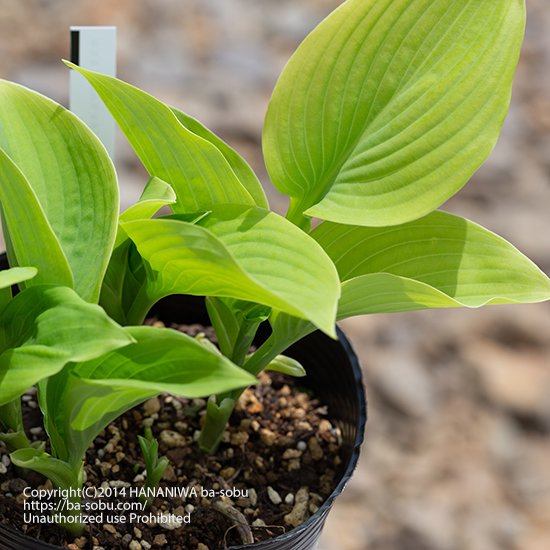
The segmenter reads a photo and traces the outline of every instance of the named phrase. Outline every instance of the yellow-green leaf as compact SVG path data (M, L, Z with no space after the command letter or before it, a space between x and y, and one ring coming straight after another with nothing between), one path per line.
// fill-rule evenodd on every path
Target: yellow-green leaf
M290 219L299 220L302 213L346 224L377 226L399 224L422 216L436 208L463 186L488 155L495 144L510 101L512 79L522 40L525 15L524 1L518 0L347 0L310 34L294 54L277 83L266 117L263 140L266 163L273 182L279 190L291 196Z
M342 295L339 305L338 318L361 313L376 313L440 307L477 307L487 304L520 303L544 301L550 298L550 279L530 260L504 239L468 220L440 211L436 211L418 220L399 225L381 228L371 227L349 226L328 222L321 223L311 234L320 243L336 265L342 284Z

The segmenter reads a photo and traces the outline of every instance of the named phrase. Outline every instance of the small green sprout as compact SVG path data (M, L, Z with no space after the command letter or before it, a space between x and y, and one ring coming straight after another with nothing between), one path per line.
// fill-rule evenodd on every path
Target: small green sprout
M145 487L148 489L155 489L158 485L164 474L169 464L169 460L165 457L158 457L158 442L154 437L150 426L146 426L144 430L144 436L138 436L138 440L144 459L146 471ZM152 497L144 496L140 497L149 507L153 501Z

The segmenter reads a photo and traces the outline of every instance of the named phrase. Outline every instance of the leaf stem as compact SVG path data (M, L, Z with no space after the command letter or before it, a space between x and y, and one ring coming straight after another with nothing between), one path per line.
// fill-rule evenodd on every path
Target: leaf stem
M21 400L18 398L1 406L0 407L0 440L5 443L10 453L19 449L23 449L31 446L31 443L26 434L24 429L21 406Z
M286 218L294 224L308 234L311 230L311 218L303 214L304 207L303 206L302 201L291 198L288 211L287 210Z
M215 453L222 439L225 428L237 401L244 390L238 389L216 396L211 396L208 402L204 425L199 436L199 446L202 451L211 454ZM275 338L273 333L258 349L255 353L250 356L244 362L243 369L255 375L259 374L271 361L292 343Z
M126 315L126 323L130 326L135 326L142 325L149 311L154 304L156 300L152 299L148 292L147 285L142 285Z
M222 439L225 428L234 408L236 400L230 397L226 397L217 404L216 396L211 396L208 401L205 422L200 434L198 442L200 449L207 454L211 454L215 453Z

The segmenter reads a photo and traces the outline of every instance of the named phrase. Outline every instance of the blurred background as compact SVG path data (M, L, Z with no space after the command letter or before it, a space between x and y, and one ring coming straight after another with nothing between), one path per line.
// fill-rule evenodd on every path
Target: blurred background
M369 401L369 418L363 455L355 476L330 515L319 550L547 550L550 546L550 304L523 306L501 306L473 311L438 311L363 317L343 323L363 363ZM339 0L3 0L0 4L0 76L26 85L68 105L68 71L59 59L69 57L69 25L116 25L118 29L118 76L195 116L220 135L245 156L264 181L274 210L285 211L285 201L268 182L261 156L260 136L264 112L277 75L300 40L338 4ZM550 7L547 0L527 0L528 18L527 36L516 78L512 106L497 148L465 189L443 207L478 222L505 237L533 259L548 275L550 266ZM119 135L116 161L122 188L123 206L137 198L147 178L137 159Z

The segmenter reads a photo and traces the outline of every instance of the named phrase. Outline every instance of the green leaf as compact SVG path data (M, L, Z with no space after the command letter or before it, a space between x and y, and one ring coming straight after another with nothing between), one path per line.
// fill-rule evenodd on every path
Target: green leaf
M91 383L112 388L144 389L149 392L160 393L169 393L189 397L200 397L246 386L255 382L255 378L236 366L218 352L214 352L191 337L175 330L144 326L128 328L129 333L136 339L136 343L114 351L105 356L77 365L71 373ZM75 425L85 425L83 418L87 414L85 409L79 419Z
M339 304L338 313L339 320L353 316L367 314L442 308L461 307L465 305L450 297L444 293L431 286L413 279L398 276L387 273L374 273L353 278L342 283L342 296Z
M239 154L216 135L205 127L199 121L175 108L171 107L172 110L182 125L190 131L211 143L221 152L239 180L253 198L257 206L268 208L268 202L260 182L254 172L248 164Z
M322 245L337 267L342 284L342 295L339 305L338 318L364 313L388 312L440 307L478 307L482 305L542 301L550 298L550 280L540 269L508 242L473 222L440 211L436 211L418 220L400 225L382 228L372 228L341 225L329 222L321 223L311 235Z
M27 389L41 380L58 372L69 362L92 359L116 348L130 344L133 340L132 336L110 319L100 307L83 301L74 291L66 287L41 285L28 288L19 294L7 305L0 319L0 384L1 390L0 405L18 397Z
M226 159L216 146L186 128L181 123L169 107L145 92L115 78L90 71L67 62L67 65L83 75L95 89L119 125L150 175L160 178L172 186L178 198L173 208L175 212L196 212L209 209L213 204L230 203L253 205L254 201L248 191L240 182Z
M463 186L488 155L494 146L509 104L513 74L518 59L525 19L524 1L516 0L347 0L310 34L295 53L281 75L268 108L263 139L267 168L276 187L291 196L290 218L298 221L302 213L342 223L375 226L393 225L418 218L436 208Z
M13 83L0 80L0 146L22 173L17 173L2 154L0 164L1 188L7 187L0 197L8 221L9 235L18 265L35 265L40 271L32 284L48 282L73 286L86 301L97 302L101 283L114 242L118 212L118 185L113 165L99 139L72 113L44 96ZM20 191L8 195L9 186L16 185ZM23 239L33 232L34 236L27 241ZM67 274L67 261L71 270ZM26 209L26 215L20 215Z
M339 288L336 270L320 246L311 238L282 217L260 208L229 205L214 209L196 225L176 220L161 219L136 221L123 224L124 228L135 243L140 254L148 263L152 271L150 282L141 302L136 301L136 309L146 309L155 301L166 295L180 293L237 298L265 305L311 321L328 334L334 335L334 321Z
M169 463L168 459L165 457L159 457L158 450L159 445L152 433L151 427L147 426L145 429L145 436L138 436L138 442L142 453L146 468L146 487L156 487L160 481ZM153 499L151 498L146 500L149 506Z
M311 333L315 331L315 326L308 321L281 312L273 311L269 320L272 328L272 332L265 342L261 345L259 349L248 357L243 367L252 374L257 374L265 368L291 345Z
M37 275L37 269L33 267L17 267L0 271L0 311L3 310L12 298L11 290L11 286L31 279Z
M119 223L115 244L102 285L99 303L113 319L122 324L127 324L125 302L132 299L133 293L138 292L143 284L143 277L133 271L143 266L130 263L131 248L135 247ZM120 217L121 222L152 217L160 208L174 203L176 199L174 191L170 185L158 178L154 177L148 181L138 202L128 208Z
M229 298L218 298L210 296L206 298L206 306L212 325L216 332L220 349L224 355L240 366L244 361L260 324L268 319L271 312L271 308L246 301Z
M38 274L30 284L61 284L70 287L74 286L73 275L65 254L57 237L53 230L39 201L29 182L5 152L0 147L0 201L2 205L2 221L5 233L8 238L8 256L15 254L16 258L11 258L10 264L26 265L33 264L38 268Z
M296 360L290 357L282 355L277 355L265 368L265 370L275 371L279 372L295 377L301 377L306 376L306 372L303 366Z
M239 332L239 320L236 315L232 310L230 301L226 299L211 296L207 296L205 301L207 310L211 323L215 330L221 352L228 357L232 354Z
M37 269L33 267L16 267L11 269L1 270L0 273L0 289L3 289L27 280L31 279L37 275Z
M133 220L153 217L154 214L164 206L176 203L176 195L172 187L164 181L156 177L152 177L148 182L139 200L120 215L120 221L124 222Z
M190 337L173 330L148 327L128 327L128 332L135 338L136 343L106 354L91 361L77 364L47 381L45 392L47 407L45 422L57 455L66 460L73 454L83 453L98 433L110 422L135 405L157 394L166 393L189 397L201 397L246 386L255 382L255 378L231 363L228 359L204 346Z
M50 479L56 488L72 489L80 488L82 484L82 468L72 468L68 463L53 457L47 453L43 449L25 448L16 451L10 454L10 458L15 465L21 468L28 469L38 472Z

